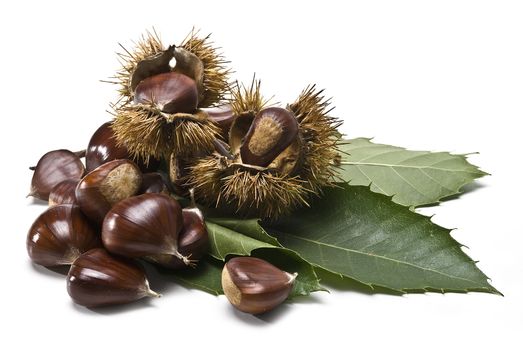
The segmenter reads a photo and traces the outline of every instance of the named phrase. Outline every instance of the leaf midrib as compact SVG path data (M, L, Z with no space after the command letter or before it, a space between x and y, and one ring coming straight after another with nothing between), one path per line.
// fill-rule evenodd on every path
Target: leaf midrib
M285 232L277 231L278 233L283 234L287 236L292 236L298 239L332 248L358 254L363 255L367 257L376 257L382 259L391 261L396 263L410 266L423 271L429 271L449 278L463 280L479 286L482 288L489 288L473 280L470 280L466 278L454 276L435 270L428 268L423 268L414 264L380 255L370 254L347 248L340 247L326 243L312 240L308 239Z
M396 168L422 169L426 169L437 170L454 173L457 172L461 172L471 174L475 174L480 175L481 173L479 172L463 170L450 169L442 168L431 166L419 166L409 165L393 164L381 163L369 162L347 161L342 161L341 164L342 165L369 166L376 166Z

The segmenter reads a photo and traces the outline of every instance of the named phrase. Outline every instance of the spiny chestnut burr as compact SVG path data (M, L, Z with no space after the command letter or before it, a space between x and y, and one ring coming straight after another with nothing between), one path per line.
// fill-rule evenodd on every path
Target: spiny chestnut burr
M75 192L77 202L81 209L90 219L99 224L101 224L106 214L115 204L124 199L135 195L139 190L142 183L142 175L136 164L129 160L115 160L104 164L94 170L85 176L79 183Z
M179 235L178 242L178 251L185 256L189 256L195 262L203 257L204 254L208 251L209 241L209 237L206 228L201 210L195 207L191 208L185 208L182 210L183 222L183 227ZM187 267L183 260L173 255L155 255L146 257L146 259L167 268L174 269L179 269Z
M118 142L125 145L132 156L144 158L154 157L167 159L173 151L179 157L192 158L197 151L212 152L214 139L220 136L220 128L199 108L211 107L221 102L228 89L227 77L230 72L224 67L225 61L209 41L209 37L199 38L194 31L181 45L165 47L156 35L150 33L137 43L137 47L120 54L123 66L116 76L121 86L122 99L114 108L113 128Z
M68 150L61 149L62 150L51 151L42 156L34 168L34 172L31 183L31 189L29 195L47 201L50 193L54 186L65 180L80 180L85 172L85 168L78 155Z
M226 67L227 62L213 45L209 35L200 37L200 32L193 30L181 44L168 46L164 45L156 33L148 33L136 42L136 48L125 48L123 52L118 54L123 68L115 75L116 83L120 84L120 92L123 104L132 101L138 84L147 78L172 71L186 75L195 81L198 91L199 107L209 107L221 102L228 89L228 79L230 72Z
M153 105L164 113L192 113L196 111L198 104L198 91L195 81L186 75L176 72L170 72L152 76L141 81L136 88L134 98L134 102L140 104Z
M100 248L91 250L81 255L73 264L70 269L67 279L67 289L69 294L75 303L88 307L98 307L128 303L146 297L160 297L160 295L150 289L149 283L143 270L140 265L130 259L110 255L106 250Z
M289 146L295 141L298 135L298 123L293 113L283 108L275 107L271 107L262 110L256 115L247 133L244 138L240 148L241 159L243 163L248 164L266 167Z
M194 160L185 179L186 186L195 189L195 193L200 203L247 217L255 217L272 220L290 213L294 210L308 204L313 196L320 196L323 188L335 185L339 166L339 143L342 137L337 129L341 124L340 120L329 115L331 110L330 101L322 96L323 91L316 90L315 86L309 86L300 95L296 101L283 108L267 108L267 102L259 92L260 82L255 80L249 86L238 85L231 90L231 106L236 116L230 128L228 141L233 159L220 152L216 149L212 154Z
M49 200L48 202L49 206L64 204L75 204L76 202L75 190L79 181L77 180L65 180L54 186L49 195Z
M224 293L233 306L244 312L254 314L260 314L273 309L284 301L289 296L296 278L297 274L291 274L281 270L264 260L252 257L237 257L229 260L225 265L222 272L222 285Z
M97 247L101 247L101 242L99 238L99 234L91 225L78 206L67 204L54 206L48 209L37 218L29 230L26 243L28 253L33 262L40 265L49 266L70 265L81 254L89 250Z
M87 147L85 159L87 172L90 172L101 165L113 160L122 159L126 159L133 160L125 146L117 143L111 122L106 122L99 127L92 136ZM136 163L142 171L153 171L159 167L159 161L154 158L150 158L147 163L141 159L136 160Z
M102 240L106 248L112 253L133 258L138 258L162 254L173 255L179 258L187 265L192 265L192 260L180 253L178 249L178 238L183 226L183 220L181 207L175 199L163 194L148 193L126 199L116 204L106 215L102 228Z
M143 179L142 184L139 191L139 194L152 193L158 193L169 194L170 192L167 183L167 181L162 174L157 172L143 174Z

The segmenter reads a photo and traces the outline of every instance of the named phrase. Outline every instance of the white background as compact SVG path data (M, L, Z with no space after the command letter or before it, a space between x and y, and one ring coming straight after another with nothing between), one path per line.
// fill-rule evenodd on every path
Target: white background
M268 347L419 349L465 348L478 349L521 349L521 331L523 324L523 301L521 153L523 77L523 8L519 1L321 1L288 3L277 1L227 3L223 1L145 1L99 2L13 1L0 4L1 182L3 186L1 248L1 348L110 349L150 349L227 348L264 349ZM421 211L445 227L457 227L452 236L469 247L465 250L505 296L482 294L420 294L400 296L367 294L357 289L332 289L331 294L317 293L308 299L281 307L278 311L258 318L234 312L224 297L215 297L168 282L159 287L165 297L120 308L97 312L74 306L67 295L64 276L31 265L25 250L26 233L33 220L46 207L24 198L28 191L31 173L27 169L46 151L59 148L84 149L92 132L110 116L104 111L114 96L114 86L98 82L112 75L118 66L115 54L118 41L126 45L154 26L166 42L178 43L194 25L210 33L232 62L238 79L249 82L254 72L261 78L264 92L283 102L292 101L306 84L316 83L335 99L335 115L346 120L342 130L350 137L375 137L375 141L417 149L464 153L480 151L469 159L491 174L459 199Z

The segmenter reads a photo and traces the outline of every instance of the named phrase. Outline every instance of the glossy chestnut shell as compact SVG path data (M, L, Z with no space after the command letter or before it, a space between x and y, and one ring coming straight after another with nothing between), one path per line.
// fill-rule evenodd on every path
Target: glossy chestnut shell
M187 264L191 262L178 251L178 238L183 225L182 211L178 201L164 194L149 193L123 200L114 206L106 215L102 228L102 239L105 247L112 253L135 258L161 254L177 255Z
M183 74L176 72L168 72L149 77L141 81L136 88L134 98L134 103L145 104L149 104L154 105L163 112L168 113L194 113L198 105L198 91L197 86L194 80Z
M290 274L261 259L252 257L236 257L229 260L225 265L222 272L222 286L225 294L229 301L239 310L247 313L256 314L264 313L273 309L284 301L289 295L292 289L296 274Z
M32 261L37 264L50 267L50 266L69 265L81 254L89 250L97 247L101 247L101 241L97 232L82 212L78 206L68 204L52 206L39 216L32 225L28 233L26 243L28 253Z
M106 122L99 127L92 136L89 142L86 152L86 168L88 173L101 165L110 161L118 159L128 159L129 155L126 147L117 145L114 133L111 127L111 122Z
M209 244L209 236L200 210L196 208L187 208L182 210L183 222L183 227L179 235L178 242L178 250L182 255L190 257L191 260L196 261L201 259L208 250ZM175 255L162 255L147 256L147 260L167 268L174 269L180 269L188 266L179 258Z
M129 160L123 160L119 159L103 164L85 176L79 183L75 191L76 200L81 209L90 219L99 224L101 224L106 214L115 204L124 199L132 196L139 192L142 181L142 175L136 164Z
M98 307L128 303L148 296L155 297L161 296L149 288L149 284L143 269L133 260L111 255L104 249L100 248L91 250L81 255L73 264L70 269L67 279L67 289L69 294L75 303L88 307Z
M298 123L293 113L287 109L276 107L271 107L262 110L256 115L240 147L241 158L243 163L257 166L266 167L298 138Z
M49 195L49 206L64 204L75 204L76 202L75 190L79 181L77 180L65 180L53 187Z
M29 196L33 196L43 200L47 201L50 193L53 187L65 180L80 180L85 172L85 168L79 157L71 151L62 149L60 150L51 151L42 156L35 167L31 183L31 188Z
M146 172L150 171L154 171L159 167L160 163L157 159L151 158L147 164L140 159L132 159L126 147L117 143L111 122L106 122L99 127L92 136L87 147L85 159L87 172L90 172L101 165L114 160L121 159L128 159L134 161L142 171Z

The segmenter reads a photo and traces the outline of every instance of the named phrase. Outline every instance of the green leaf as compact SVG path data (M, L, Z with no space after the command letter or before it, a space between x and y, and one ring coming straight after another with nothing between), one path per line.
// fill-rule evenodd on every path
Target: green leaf
M184 285L202 290L211 294L218 295L223 294L223 290L221 284L221 275L224 263L210 257L205 257L198 262L196 268L192 269L187 269L175 271L164 269L162 269L162 272L172 275L174 279Z
M316 266L337 274L351 278L371 286L379 286L402 292L419 290L449 292L481 291L495 293L500 293L489 284L486 276L476 267L474 262L460 249L461 245L450 236L450 231L431 222L430 218L418 214L401 205L392 202L389 197L371 192L368 187L358 186L349 186L344 184L339 188L325 189L325 195L310 208L301 210L290 217L283 219L269 228L283 246L296 251L302 257Z
M260 224L260 219L248 219L226 218L213 218L209 219L214 223L227 228L231 230L239 232L247 236L272 245L277 246L281 246L277 240L266 232Z
M372 191L394 197L393 201L400 204L413 207L438 203L443 198L460 193L461 188L466 184L488 174L468 162L465 155L455 155L445 152L410 151L399 147L372 143L369 139L360 138L347 141L339 148L343 152L342 159L340 177L351 185L369 185Z
M242 222L242 220L235 220L231 218L225 221L222 219L208 219L206 222L207 229L210 237L210 255L215 258L220 260L225 261L228 256L254 256L268 261L283 270L292 273L297 272L298 275L295 281L291 296L308 295L312 292L321 290L325 290L320 286L318 278L314 270L313 266L291 250L260 240L218 224L217 222L226 223L230 225L249 229L251 233L258 232L259 236L264 231L261 227L257 230L254 225L259 225L256 220L247 222Z

